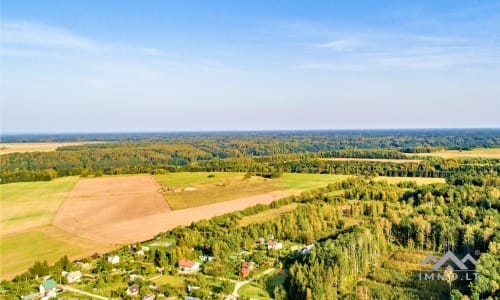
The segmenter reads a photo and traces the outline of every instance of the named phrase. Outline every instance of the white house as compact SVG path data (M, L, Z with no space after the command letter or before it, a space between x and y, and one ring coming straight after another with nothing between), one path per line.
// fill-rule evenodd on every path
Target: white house
M40 296L44 299L56 298L56 283L52 278L41 283L39 287Z
M112 256L108 256L108 262L110 262L112 264L116 264L120 262L120 257L117 255L110 255Z
M183 259L179 261L179 266L182 272L183 271L195 271L199 270L200 266L198 262L185 259Z
M283 243L276 240L269 240L267 244L268 251L269 250L281 250L283 247Z
M73 271L75 272L71 272L67 273L66 278L68 283L70 283L79 282L82 276L82 275L81 271Z

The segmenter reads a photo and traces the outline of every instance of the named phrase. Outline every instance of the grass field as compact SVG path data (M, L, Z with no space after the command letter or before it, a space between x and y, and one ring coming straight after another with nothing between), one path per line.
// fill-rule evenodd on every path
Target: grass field
M279 187L274 184L272 180L254 176L250 178L245 178L243 174L239 173L215 174L215 177L209 179L208 175L213 173L177 173L168 175L160 175L158 181L170 190L163 193L168 202L170 208L174 210L183 209L221 202L260 194L264 194L269 192L279 190Z
M295 203L287 205L274 209L267 210L253 215L243 217L239 222L239 226L245 226L251 224L265 223L266 222L278 218L282 215L288 212L292 211L296 209L298 205L299 204Z
M338 161L359 161L361 162L365 161L372 162L382 162L401 163L418 163L422 161L418 159L392 159L372 158L322 158L319 160Z
M1 236L17 232L21 232L33 228L50 224L55 214L65 198L75 185L79 177L63 177L52 181L44 182L25 182L0 185L1 223Z
M58 147L67 146L71 146L87 144L92 143L101 143L99 142L62 142L60 143L53 142L49 143L0 143L0 155L12 153L36 152L46 152L55 151Z
M458 151L460 150L445 150L436 152L426 153L408 153L407 156L429 156L440 157L450 159L448 158L470 157L489 158L493 158L500 159L500 146L495 148L477 148L470 150Z
M230 200L281 190L292 193L296 193L326 186L329 183L343 180L349 177L345 175L309 174L293 174L287 173L277 179L270 179L254 176L246 179L243 173L211 173L199 172L197 173L175 173L164 175L156 175L155 177L158 182L165 187L164 195L173 210L183 209ZM210 174L215 177L209 177Z
M392 177L380 176L380 177L373 178L378 181L386 181L391 184L394 184L406 181L406 182L410 181L414 181L418 184L425 184L440 183L444 183L447 181L443 178L433 178L413 177Z
M273 299L266 290L257 283L255 282L248 282L250 283L244 285L238 290L238 294L243 297L246 297L250 299L267 300Z
M90 255L98 251L104 251L109 249L106 245L99 245L94 242L82 239L51 226L48 226L38 229L2 237L0 239L0 255L1 259L0 278L7 278L31 267L36 260L47 260L49 264L53 263L65 255L71 258L82 257Z
M300 192L313 189L324 187L330 183L342 181L353 176L349 175L343 175L321 174L312 174L290 173L284 173L283 176L276 180L278 185L282 188Z

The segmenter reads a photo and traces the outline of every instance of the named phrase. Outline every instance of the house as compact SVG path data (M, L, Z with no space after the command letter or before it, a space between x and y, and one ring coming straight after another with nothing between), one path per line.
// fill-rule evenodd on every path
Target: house
M246 268L251 270L255 267L254 266L252 263L248 262L244 261L246 262L242 262L241 267L242 269Z
M239 271L239 276L243 278L244 278L250 275L250 269L248 268L242 268L240 272Z
M236 296L232 295L228 295L223 299L226 300L237 300Z
M147 246L142 246L141 249L143 252L147 252L151 249Z
M283 243L276 240L269 240L267 244L268 251L269 250L281 250L283 247Z
M135 296L139 294L139 286L136 284L132 284L134 285L129 286L127 290L126 291L127 295L131 296Z
M185 295L184 300L200 300L200 299L196 297L186 296Z
M40 296L45 297L47 297L44 299L55 298L56 296L56 283L54 279L48 279L40 284L39 289Z
M147 295L141 298L143 300L153 300L155 299L155 295Z
M70 272L66 274L66 279L68 283L80 282L79 281L81 280L82 274L80 271L73 271L75 272Z
M194 271L198 270L200 266L198 262L185 259L183 259L179 261L179 266L182 272L183 271Z
M140 250L134 253L139 256L144 256L144 254L145 254L143 250Z
M116 264L120 262L120 257L117 255L110 255L112 256L108 256L108 262L110 262L112 264Z

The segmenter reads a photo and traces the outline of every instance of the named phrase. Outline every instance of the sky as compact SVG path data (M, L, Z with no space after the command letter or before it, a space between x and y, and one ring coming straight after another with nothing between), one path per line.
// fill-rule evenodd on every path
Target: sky
M424 128L500 128L500 1L217 1L183 1L1 0L1 133L50 133L97 132L336 129Z

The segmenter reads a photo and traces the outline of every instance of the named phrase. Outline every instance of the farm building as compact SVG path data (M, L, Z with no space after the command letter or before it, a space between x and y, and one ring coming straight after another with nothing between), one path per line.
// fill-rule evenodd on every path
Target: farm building
M244 278L250 275L250 269L248 268L242 268L240 272L239 271L239 276L243 278Z
M200 266L198 262L185 259L183 259L179 261L179 266L182 272L183 271L194 271L198 270Z

